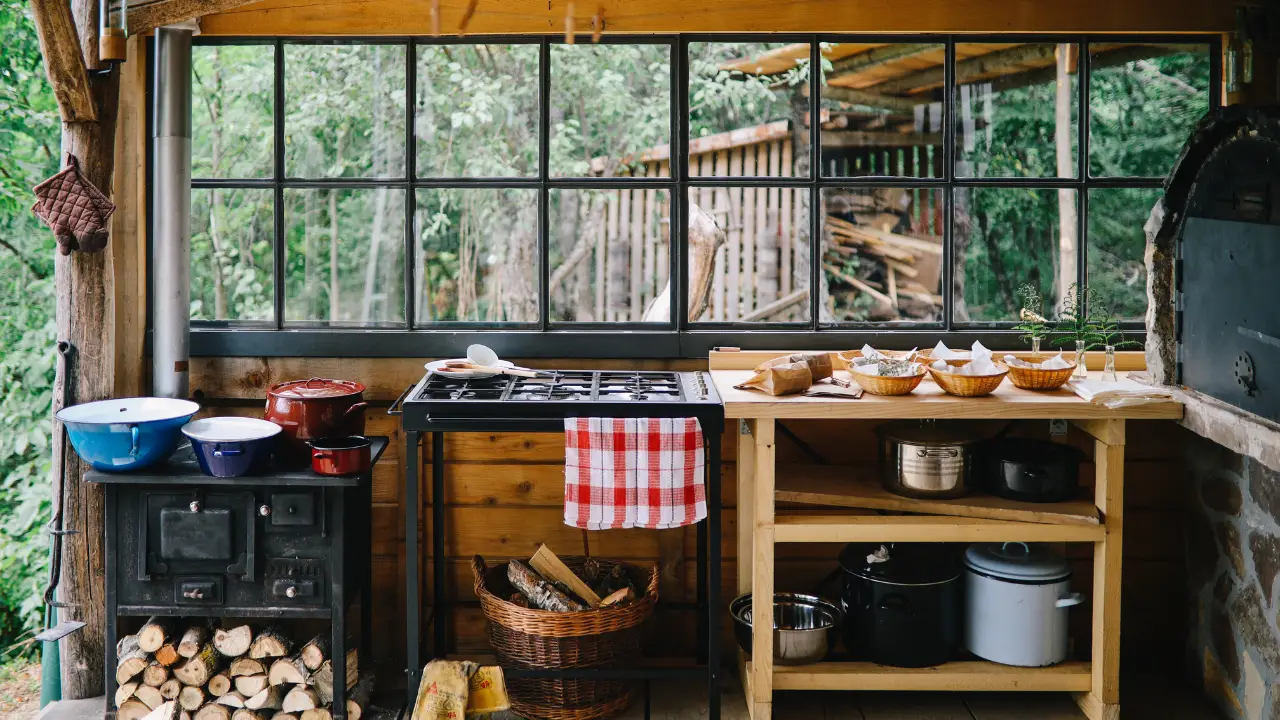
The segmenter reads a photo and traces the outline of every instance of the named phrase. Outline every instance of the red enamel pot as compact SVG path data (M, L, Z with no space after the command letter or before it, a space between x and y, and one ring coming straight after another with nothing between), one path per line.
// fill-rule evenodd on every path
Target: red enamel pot
M324 438L311 441L311 459L312 469L316 474L335 476L358 474L368 472L371 466L371 442L368 438L357 436L347 437Z
M307 442L319 438L334 437L363 436L365 429L364 409L368 406L362 397L366 387L359 382L320 378L277 383L268 389L264 418L282 427L282 446L277 454L303 465L311 453Z

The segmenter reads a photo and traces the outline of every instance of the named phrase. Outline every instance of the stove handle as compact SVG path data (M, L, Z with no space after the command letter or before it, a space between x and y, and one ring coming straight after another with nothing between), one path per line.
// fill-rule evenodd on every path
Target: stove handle
M387 415L402 415L403 413L402 405L408 394L413 390L416 385L411 385L403 391L400 395L389 407L387 411Z

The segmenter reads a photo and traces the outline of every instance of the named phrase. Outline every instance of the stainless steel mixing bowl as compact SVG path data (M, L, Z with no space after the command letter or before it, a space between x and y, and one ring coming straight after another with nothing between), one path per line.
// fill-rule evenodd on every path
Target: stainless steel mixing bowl
M838 606L817 596L780 592L774 594L774 663L784 665L801 665L821 661L835 643L838 629L843 619L843 612ZM746 594L734 600L729 607L735 624L735 635L740 647L749 655L752 648L751 594Z

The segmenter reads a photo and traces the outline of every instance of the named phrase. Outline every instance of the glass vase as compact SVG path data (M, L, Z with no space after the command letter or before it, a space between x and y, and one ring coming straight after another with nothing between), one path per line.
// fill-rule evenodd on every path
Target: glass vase
M1105 348L1105 363L1102 380L1110 382L1118 382L1119 379L1116 372L1115 361L1115 346L1107 345Z
M1072 379L1083 379L1087 378L1087 371L1085 365L1085 360L1086 342L1082 340L1076 340L1075 343L1076 352L1075 356L1076 368Z
M1040 348L1041 344L1041 338L1037 337L1033 337L1032 340L1031 358L1033 362L1039 362L1041 358L1041 352Z

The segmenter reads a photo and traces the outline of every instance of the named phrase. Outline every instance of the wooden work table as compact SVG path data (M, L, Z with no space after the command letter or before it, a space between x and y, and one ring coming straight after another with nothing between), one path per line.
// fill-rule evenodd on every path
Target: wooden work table
M735 389L760 362L784 353L712 352L709 363L713 382L723 401L727 418L739 420L738 475L738 591L753 593L752 611L756 627L772 627L775 549L777 543L889 541L910 542L1080 542L1094 545L1091 659L1042 668L1021 668L980 661L958 661L931 668L902 669L861 662L824 662L806 666L774 667L772 633L754 633L751 657L741 656L740 669L752 720L771 719L773 690L1065 691L1074 693L1083 712L1092 720L1113 720L1119 715L1120 582L1122 550L1125 421L1181 418L1183 406L1173 401L1112 410L1081 400L1069 391L1037 392L1017 389L1006 381L993 395L979 399L948 396L927 377L911 395L896 398L865 394L859 399L779 397ZM910 500L879 490L872 472L826 466L777 466L775 462L775 419L843 419L1068 420L1094 439L1094 499L1048 504L1021 503L979 495L948 501ZM777 509L778 501L822 506L822 510ZM872 514L868 510L913 513L908 515Z

